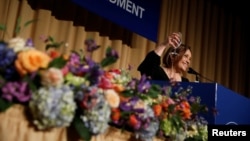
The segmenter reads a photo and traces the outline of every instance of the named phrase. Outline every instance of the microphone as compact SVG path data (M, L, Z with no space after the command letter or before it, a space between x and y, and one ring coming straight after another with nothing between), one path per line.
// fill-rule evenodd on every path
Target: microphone
M192 74L196 75L196 82L199 82L199 78L202 78L208 81L213 82L214 82L214 81L202 75L193 69L194 68L189 67L188 71L186 71L190 74Z
M188 73L197 75L201 75L199 73L190 67L189 66Z

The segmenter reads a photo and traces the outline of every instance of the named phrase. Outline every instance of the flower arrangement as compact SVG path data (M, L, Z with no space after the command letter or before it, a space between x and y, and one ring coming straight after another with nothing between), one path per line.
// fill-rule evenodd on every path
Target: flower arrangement
M107 48L105 56L102 61L96 62L89 57L80 52L73 51L68 55L58 53L53 48L61 46L64 42L55 42L53 38L49 36L43 40L46 44L46 51L41 51L35 48L31 39L25 39L18 37L13 38L8 41L0 41L0 110L4 111L12 105L16 103L22 104L28 107L32 117L32 121L35 127L39 130L48 130L52 128L74 126L81 137L85 140L90 140L92 135L102 134L111 126L127 130L133 132L136 137L144 141L151 141L154 137L169 138L176 140L207 140L207 121L198 115L207 107L202 105L199 98L190 96L192 89L191 87L185 88L180 87L177 91L173 92L171 87L178 87L178 83L162 87L152 83L144 76L139 79L133 78L129 72L130 68L126 69L106 69L107 66L117 61L119 56L115 50L110 47ZM95 41L91 39L84 40L88 52L93 52L99 48Z
M201 115L200 117L198 113L207 111L206 105L201 105L199 97L190 96L192 91L192 87L190 86L185 89L181 87L178 87L178 83L168 85L161 87L158 85L149 83L145 76L142 76L141 79L133 79L127 83L124 90L120 93L126 98L120 102L120 106L118 108L112 109L111 120L112 118L112 125L115 125L121 128L123 127L129 130L134 132L137 137L145 141L150 141L155 136L163 138L170 138L174 140L207 140L207 122ZM172 87L177 87L177 91L173 91Z

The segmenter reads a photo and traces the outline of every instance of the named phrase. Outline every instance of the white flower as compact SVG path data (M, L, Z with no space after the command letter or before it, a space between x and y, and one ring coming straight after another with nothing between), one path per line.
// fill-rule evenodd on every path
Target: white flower
M8 47L13 49L15 51L13 52L18 52L24 49L25 48L26 40L22 38L18 37L14 38L13 37L10 41L9 39L8 46Z

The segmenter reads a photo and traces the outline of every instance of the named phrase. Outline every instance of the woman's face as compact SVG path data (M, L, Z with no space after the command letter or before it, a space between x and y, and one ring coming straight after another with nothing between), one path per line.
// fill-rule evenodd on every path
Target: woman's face
M179 70L181 71L184 72L188 71L190 64L192 55L190 50L187 50L184 54L180 60L177 64L178 71Z

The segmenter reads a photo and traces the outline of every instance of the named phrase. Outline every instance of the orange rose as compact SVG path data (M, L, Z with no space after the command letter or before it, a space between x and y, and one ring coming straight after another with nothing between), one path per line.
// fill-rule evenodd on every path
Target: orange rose
M15 66L20 75L26 75L27 73L31 73L36 71L41 68L47 68L51 59L47 54L41 51L34 49L29 49L27 50L26 50L19 52L17 58L15 62Z

